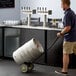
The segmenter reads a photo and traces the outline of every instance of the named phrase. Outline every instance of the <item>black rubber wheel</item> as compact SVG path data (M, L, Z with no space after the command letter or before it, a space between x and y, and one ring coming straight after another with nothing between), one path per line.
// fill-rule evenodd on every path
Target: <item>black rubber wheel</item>
M34 64L30 63L28 67L29 71L29 72L33 70L34 66Z
M27 64L22 64L20 67L21 72L23 73L27 73L29 70L29 68Z
M32 71L34 67L34 64L30 63L25 63L21 65L20 69L22 73L27 73Z

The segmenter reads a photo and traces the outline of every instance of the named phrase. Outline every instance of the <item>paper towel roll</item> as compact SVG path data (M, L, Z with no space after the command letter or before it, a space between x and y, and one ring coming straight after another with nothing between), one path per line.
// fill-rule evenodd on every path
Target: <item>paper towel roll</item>
M33 38L34 39L32 39L19 48L13 53L13 57L15 61L17 64L21 64L25 62L31 62L35 60L33 59L35 59L39 56L44 52L43 48L39 41Z

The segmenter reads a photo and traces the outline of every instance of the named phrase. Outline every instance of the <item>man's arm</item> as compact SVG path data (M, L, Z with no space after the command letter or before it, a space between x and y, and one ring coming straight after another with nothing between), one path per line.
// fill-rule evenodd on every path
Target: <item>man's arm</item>
M68 26L64 27L65 28L61 31L61 35L62 33L64 36L64 34L69 32L71 30L71 26Z
M71 22L72 17L71 13L67 13L65 16L64 21L65 22L64 25L64 29L59 33L57 33L57 36L60 37L67 33L71 30L71 25L72 27Z
M68 26L64 27L64 28L61 32L57 33L58 38L59 37L61 37L66 33L67 33L71 30L71 26Z

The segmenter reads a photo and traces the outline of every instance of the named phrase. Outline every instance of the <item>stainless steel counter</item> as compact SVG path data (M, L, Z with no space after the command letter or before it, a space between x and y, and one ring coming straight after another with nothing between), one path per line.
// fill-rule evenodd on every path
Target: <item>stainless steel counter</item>
M38 39L44 48L45 52L45 55L43 56L37 61L35 62L38 63L43 64L48 62L49 65L51 63L47 61L49 61L49 59L47 55L51 56L50 57L52 56L48 54L47 49L48 49L54 40L56 36L56 33L62 30L62 29L57 28L53 28L47 27L38 26L34 27L36 26L31 26L30 24L29 28L27 25L10 25L12 26L8 25L3 25L1 24L0 26L3 30L3 35L2 33L3 37L3 41L4 39L3 44L3 56L6 57L12 57L13 50L14 52L18 47L22 45L32 38L34 38ZM57 42L60 43L61 43L61 41Z
M0 24L0 27L4 27L13 28L21 28L30 29L43 30L54 30L58 31L56 30L61 31L63 29L59 28L55 28L45 27L40 26L42 27L38 26L34 27L36 26L31 26L30 24L29 28L27 25L11 25L13 26L8 25L4 25Z

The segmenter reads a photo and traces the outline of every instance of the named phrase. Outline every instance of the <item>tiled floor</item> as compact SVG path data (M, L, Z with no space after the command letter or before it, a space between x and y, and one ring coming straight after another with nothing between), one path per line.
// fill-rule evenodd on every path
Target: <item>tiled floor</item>
M60 76L62 75L58 75L54 73L55 70L59 70L60 68L48 66L39 65L35 65L35 66L34 70L30 73L25 74L27 73L21 73L19 66L14 62L12 61L4 60L0 60L0 76ZM76 76L76 69L70 69L69 72L70 76Z

